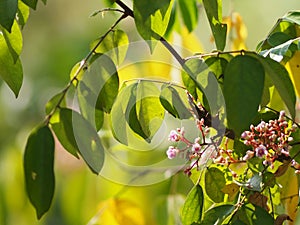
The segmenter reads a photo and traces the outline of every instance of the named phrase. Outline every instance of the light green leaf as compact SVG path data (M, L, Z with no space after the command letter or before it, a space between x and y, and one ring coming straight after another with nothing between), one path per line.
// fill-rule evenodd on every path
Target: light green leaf
M160 97L160 101L164 108L172 115L176 118L185 119L187 119L191 117L192 116L187 106L183 103L182 98L179 94L177 90L171 86L167 85L163 85L162 88L162 89L159 99ZM187 99L187 97L185 93L184 93L185 98Z
M22 29L25 25L29 17L30 11L29 7L20 0L18 0L18 8L17 15L16 19L21 28Z
M64 107L66 106L66 102L65 97L63 92L61 92L55 95L47 102L45 107L45 111L47 115L51 113L52 113L53 110L57 107L58 107L58 103L60 107Z
M18 0L0 0L0 25L5 28L8 32L11 32L11 28L14 22L15 17L17 12L18 6Z
M124 60L126 56L127 51L129 42L127 34L124 31L120 30L113 30L115 31L110 32L96 49L95 52L98 53L104 53L111 58L111 59L116 65L120 65ZM98 40L94 41L91 47L92 49L99 42L99 38Z
M189 32L192 32L196 26L198 21L198 14L197 1L195 0L188 0L190 1L183 0L179 0L178 2L180 7L181 13L184 23L187 28Z
M294 117L295 119L295 113L296 96L293 84L285 67L279 63L269 58L265 58L260 56L257 56L257 58L263 66L265 71L266 71L266 74L271 81L274 85L279 94L281 98L284 102L290 113L293 119Z
M189 225L193 223L194 222L200 222L202 217L203 204L204 200L203 191L200 185L196 184L191 190L187 196L187 197L182 209L181 216L183 225Z
M291 11L289 12L285 15L282 17L283 22L284 21L286 21L297 24L298 25L300 25L300 11Z
M37 5L38 0L22 0L22 2L23 2L31 8L35 10Z
M225 47L226 43L227 25L222 23L222 0L202 0L210 25L215 41L217 49L221 51L223 51Z
M94 173L98 174L102 167L104 160L104 149L102 145L98 135L94 127L77 112L66 108L60 109L57 119L55 116L51 122L52 127L54 131L61 143L64 147L66 146L70 147L69 151L77 150L90 168Z
M0 31L0 50L1 48L0 55L0 75L3 80L7 83L10 88L14 93L16 97L18 96L20 89L22 85L23 77L23 71L21 62L19 58L17 58L15 62L13 58L11 55L11 50L7 45L7 43L5 39L4 33Z
M142 37L149 45L151 51L153 51L156 42L152 42L152 40L159 40L165 33L167 29L174 0L153 0L150 5L148 0L133 0L133 6L134 16L136 27L139 33Z
M225 205L221 205L214 207L210 209L204 213L204 217L201 223L201 225L221 225L224 220L233 212L235 208L234 205L226 204Z
M258 108L261 101L264 87L264 83L265 73L264 69L260 61L253 57L246 55L239 55L232 59L227 66L225 73L224 80L224 95L226 104L227 118L228 122L228 126L235 131L236 136L240 135L242 131L248 129L252 121L257 114Z
M52 200L54 193L55 184L55 180L53 168L54 160L54 139L50 130L47 126L43 126L36 129L31 133L29 137L25 148L24 159L24 167L26 190L31 203L35 207L38 219L39 219L49 210Z
M226 181L224 175L226 175L222 171L215 167L210 167L212 168L208 168L205 173L205 190L210 199L216 203L219 203L224 201L224 197L225 195L221 190L225 187L226 183Z

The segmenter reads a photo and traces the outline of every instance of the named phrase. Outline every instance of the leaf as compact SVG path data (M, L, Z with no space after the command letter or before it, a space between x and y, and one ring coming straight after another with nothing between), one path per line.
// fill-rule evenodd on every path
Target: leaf
M4 33L0 31L0 47L1 51L0 58L0 75L3 80L7 83L10 88L14 93L16 97L18 96L20 89L22 85L23 77L23 71L21 62L19 58L17 58L15 62L12 56L11 58L11 53L10 49L7 45L7 43L5 39Z
M15 17L17 12L18 6L18 0L0 0L0 25L5 28L8 32L11 32L11 28L14 22Z
M29 17L30 11L29 7L20 0L18 0L18 8L17 15L16 19L22 30L25 25Z
M168 85L163 85L162 88L162 90L159 98L162 105L168 112L176 118L185 119L187 119L191 117L191 113L189 111L187 107L183 102L180 95L179 94L176 89Z
M267 76L269 77L271 81L274 85L280 96L283 101L288 109L290 114L291 114L292 118L295 118L295 109L296 99L295 92L292 81L291 80L287 71L284 67L284 66L277 62L269 58L264 58L261 56L257 56L257 59L260 61L263 66Z
M299 50L295 52L293 56L288 62L286 66L286 67L289 72L291 79L296 91L298 97L300 97L300 75L299 77L300 71L300 52Z
M212 168L208 168L205 173L205 190L210 199L216 203L219 203L224 201L224 196L226 195L222 191L226 184L226 180L225 179L224 174L222 171L215 167L210 167Z
M31 8L35 10L37 5L38 0L22 0L22 2L23 2Z
M223 51L225 47L226 43L227 25L222 23L222 1L220 0L202 0L210 25L216 44L217 50Z
M221 225L224 220L234 211L234 205L226 204L224 205L220 205L212 208L205 212L204 215L202 222L201 220L201 225Z
M189 32L192 32L196 26L198 21L198 13L197 2L194 0L190 0L188 1L184 0L180 0L178 1L184 23L187 28Z
M247 129L257 114L258 107L261 101L264 87L264 76L265 71L260 62L256 59L247 55L239 55L232 59L227 66L225 73L224 80L224 95L226 104L226 108L228 124L229 128L233 129L238 137L243 130Z
M59 105L60 107L64 107L66 106L66 102L64 93L62 92L59 93L55 95L47 102L45 107L45 111L47 115L51 113L52 113L53 110L57 107L58 107L58 103L60 103Z
M174 0L153 0L150 5L148 0L133 0L133 8L135 24L137 29L139 33L146 42L147 42L152 52L156 44L151 40L159 40L165 33L167 29L170 18L172 7Z
M120 30L114 30L108 34L101 43L95 50L96 53L104 53L111 58L111 59L115 64L120 65L124 60L125 59L128 48L129 41L127 35L124 31ZM99 40L99 39L95 41L94 41L91 47L92 48L98 44Z
M70 109L65 108L61 108L58 114L58 118L54 118L50 121L53 130L55 134L63 146L72 154L76 156L76 152L79 152L82 157L86 163L94 173L98 174L102 167L104 160L104 149L102 145L98 135L94 127L85 119L77 112Z
M53 168L54 160L54 139L50 130L47 126L42 126L32 131L29 137L25 148L24 159L24 167L26 190L31 203L35 207L38 220L49 210L52 200L54 193L55 184L55 180Z
M289 12L285 15L282 17L283 22L284 21L286 21L297 24L298 25L300 25L300 12L298 11L291 11Z
M231 184L226 184L221 190L223 193L228 194L229 198L228 200L231 201L233 201L235 197L239 191L239 187L238 185L234 183L229 183Z
M94 222L91 224L104 225L144 225L146 224L146 220L140 207L133 202L130 201L125 199L113 198L115 199L109 199L100 203L98 209L99 207L99 212L90 220Z
M85 71L84 75L81 81L85 83L86 87L89 87L85 91L89 91L93 92L89 95L86 96L90 98L88 100L92 106L100 110L105 112L110 113L113 104L118 93L119 85L119 80L117 70L113 62L108 56L99 54L94 57L92 62L87 71Z
M198 222L200 221L202 217L203 203L204 199L203 201L204 196L203 195L203 191L200 185L198 184L191 189L191 190L187 196L187 197L182 209L181 216L183 225L189 225L194 222Z

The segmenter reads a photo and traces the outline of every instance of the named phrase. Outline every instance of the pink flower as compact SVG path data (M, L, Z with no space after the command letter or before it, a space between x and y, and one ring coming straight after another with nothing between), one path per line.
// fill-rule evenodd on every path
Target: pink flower
M255 147L255 152L257 157L262 158L265 154L266 156L268 152L265 146L261 144L262 145L259 145L256 149Z
M178 149L173 146L169 146L169 147L166 153L169 159L171 159L175 158L177 154L179 151Z
M180 136L177 132L176 130L171 130L170 134L169 135L168 140L174 142L178 142L180 140Z
M201 149L201 145L198 143L194 143L192 147L192 152L198 153Z

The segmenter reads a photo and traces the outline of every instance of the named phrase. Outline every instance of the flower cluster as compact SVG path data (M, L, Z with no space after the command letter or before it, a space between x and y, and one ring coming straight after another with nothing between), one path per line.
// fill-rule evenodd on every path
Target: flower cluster
M251 146L251 150L248 150L242 160L248 160L255 156L264 159L263 163L272 167L274 166L274 161L282 157L289 158L289 151L291 147L289 144L293 139L290 135L295 129L294 125L290 127L286 119L285 112L281 111L278 119L267 122L261 121L257 126L251 125L250 127L250 131L244 131L241 135L245 145Z

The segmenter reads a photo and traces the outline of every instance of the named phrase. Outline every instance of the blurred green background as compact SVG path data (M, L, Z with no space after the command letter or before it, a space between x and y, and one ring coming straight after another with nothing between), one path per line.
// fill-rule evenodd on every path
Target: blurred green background
M88 17L95 11L106 7L101 0L92 0L85 2L77 0L49 0L46 6L39 4L37 11L32 11L29 19L23 31L23 41L24 45L21 57L24 71L24 82L18 99L15 99L13 94L2 81L0 88L0 170L0 224L7 225L75 225L86 224L98 211L100 202L115 195L123 187L101 177L93 175L84 164L57 148L55 169L56 175L56 188L55 195L51 209L40 221L36 220L35 211L27 199L24 186L22 162L23 152L28 134L44 117L44 107L47 101L67 84L72 66L83 58L88 52L90 43L102 35L118 16L109 13L104 16ZM227 15L233 10L239 12L243 18L248 30L247 48L254 50L259 41L265 37L277 20L280 17L290 10L300 9L300 4L299 0L282 1L278 0L247 0L224 0L223 14ZM121 196L130 199L143 209L146 219L146 224L155 224L155 208L159 206L155 199L167 195L175 184L177 188L176 191L184 195L189 189L191 184L185 176L179 175L178 177L153 185L145 187L127 187ZM200 39L207 52L211 51L215 47L209 42L210 34L204 12L200 11L199 27L195 32ZM139 39L134 29L132 19L120 24L129 34L130 41L135 41ZM127 1L130 6L131 1Z

